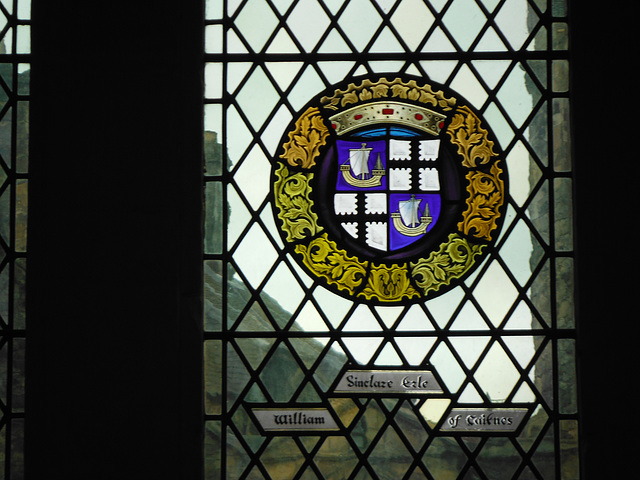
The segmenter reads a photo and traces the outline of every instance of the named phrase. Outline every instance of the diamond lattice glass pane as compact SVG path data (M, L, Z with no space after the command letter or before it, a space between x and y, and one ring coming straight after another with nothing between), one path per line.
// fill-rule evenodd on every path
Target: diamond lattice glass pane
M297 39L302 45L305 51L309 52L313 50L329 25L330 21L322 8L316 0L302 0L297 2L293 10L287 18L287 24Z
M262 0L248 0L236 18L235 23L239 30L241 35L255 52L261 51L267 40L271 35L273 30L278 23L278 19L266 1Z
M493 27L489 27L481 36L477 44L474 49L474 51L479 52L498 52L507 51L508 49L507 45L503 41L500 35Z
M481 307L491 321L496 328L504 319L508 310L512 307L518 293L516 288L513 283L504 270L497 262L493 262L489 267L479 283L475 290L475 295Z
M452 338L451 342L455 349L457 354L459 355L467 368L472 370L480 356L484 351L489 342L490 337L482 336L472 336L466 337L462 336Z
M490 348L476 372L474 377L484 392L492 401L499 402L504 402L520 378L520 374L507 355L502 347L495 342Z
M248 62L238 62L227 65L226 78L226 89L228 93L235 93L236 89L244 79L246 75L251 68L252 64Z
M304 364L306 368L311 369L317 361L325 352L328 341L326 338L292 338L291 343L298 357Z
M503 339L506 345L509 349L510 354L514 356L518 362L519 366L524 369L527 369L535 353L535 344L534 337L530 336L504 336Z
M251 207L255 210L261 205L269 191L270 187L269 182L270 163L260 148L256 145L250 151L240 167L235 171L234 178L240 190L244 192Z
M424 361L436 340L435 338L429 337L415 337L402 337L396 338L396 341L404 358L405 358L409 365L416 366L422 365L423 361Z
M237 326L237 330L241 332L262 332L267 331L271 332L275 329L261 306L256 302L254 302L246 313L242 317L240 322ZM235 313L238 314L238 309L242 309L246 308L246 299L250 298L247 289L243 290L238 286L236 295L241 296L244 292L244 303L240 298Z
M399 3L397 8L391 17L391 21L394 28L405 43L410 51L414 51L419 47L434 21L433 15L424 2L417 0L406 0Z
M366 450L370 445L385 421L385 416L383 412L376 401L372 400L368 404L364 412L355 427L353 437L356 444L361 451Z
M386 343L380 352L375 358L374 365L391 367L389 366L400 366L404 364L403 360L399 356L397 351L394 346L390 343Z
M275 437L269 444L260 458L270 477L285 480L293 479L300 468L304 463L305 459L302 453L292 438L288 437ZM282 461L286 458L286 462Z
M500 254L510 272L521 285L524 285L529 279L531 275L531 270L536 266L536 262L533 256L533 242L536 240L532 238L530 230L524 221L518 221L514 227L500 251ZM528 254L523 255L523 251Z
M254 288L257 288L263 280L277 258L277 253L262 229L257 225L253 225L242 239L234 255L234 259L240 268L243 274Z
M478 463L487 477L496 480L506 480L510 479L518 466L520 465L522 458L509 439L493 437L482 448L478 457Z
M435 478L458 478L459 473L467 462L467 456L462 448L454 438L439 437L434 439L430 444L424 455L423 460L426 467L431 475Z
M348 3L346 8L340 16L338 22L347 40L354 45L357 51L363 51L373 38L382 20L380 16L369 0L353 0Z
M262 125L276 105L280 97L278 93L262 69L259 68L254 71L236 96L239 105L248 118L254 129L258 130Z
M276 340L272 338L238 338L236 341L240 351L242 351L244 357L254 371L258 369L264 360L268 352L270 352Z
M528 38L531 25L533 22L534 13L528 9L527 0L509 0L503 4L495 18L496 23L502 32L507 38L512 49L519 50ZM521 13L528 11L529 15L524 15Z
M283 317L286 315L288 321L292 313L296 311L304 296L304 292L297 280L285 263L280 263L274 272L273 272L263 290L263 297L266 295L275 302L277 303L277 311L282 312L279 316ZM284 324L279 326L283 328Z
M466 377L464 371L460 366L458 362L455 358L446 344L441 343L432 354L430 359L445 383L445 386L453 393L457 392Z
M470 302L465 302L463 306L451 325L449 330L456 331L478 331L489 330L489 327L486 322L480 311L476 308L474 304Z
M283 53L300 53L300 51L291 35L284 28L280 28L266 50L268 54Z
M535 178L540 172L535 172L536 166L532 161L530 153L522 142L518 142L511 150L507 159L509 167L509 192L511 196L518 205L522 206L529 197L531 190L535 184L531 182L530 175Z
M401 320L397 328L398 331L430 331L434 330L434 327L427 315L418 305L411 306Z
M515 132L512 126L513 125L507 115L505 115L503 108L495 103L491 103L487 108L485 116L488 122L490 122L495 133L501 145L509 145L513 139Z
M294 393L299 387L304 375L291 352L284 344L279 344L262 370L260 376L266 390L275 402L286 402L290 400Z
M339 478L343 475L350 475L357 462L357 457L352 448L345 439L338 437L327 437L324 441L315 458L315 462L321 472L325 478Z
M279 146L274 138L274 132L278 132L284 129L286 125L288 125L292 118L291 114L288 108L283 105L277 111L268 122L261 137L263 144L272 157Z
M351 48L338 30L332 29L329 34L323 42L319 49L319 53L348 53L353 52Z
M227 53L249 53L243 42L240 38L235 30L231 29L227 31Z
M227 116L227 132L225 145L227 150L228 160L227 167L231 170L241 158L246 149L248 148L253 138L252 134L239 114L236 108L232 106L228 109Z
M234 187L229 186L227 193L228 216L229 216L227 231L228 231L227 244L227 248L230 249L235 245L236 241L240 238L247 227L251 218L251 213Z
M328 328L324 320L314 305L309 300L304 306L295 319L297 325L305 331L328 331Z
M354 311L343 328L343 331L381 331L382 328L374 315L368 307L361 305Z
M385 53L400 52L404 50L404 49L398 40L395 35L389 28L385 27L380 33L376 35L376 39L370 49L370 52L375 53ZM385 70L389 72L389 69Z
M505 80L504 84L498 93L498 97L505 108L511 119L517 127L521 126L531 113L533 105L535 105L540 97L539 91L533 86L528 74L519 64L518 67L513 69Z
M322 311L324 312L334 328L337 328L343 321L347 313L353 304L352 302L336 295L323 288L318 288L314 290L314 296Z
M329 348L325 348L326 353L316 365L314 375L314 379L322 390L326 391L333 382L340 371L348 361L347 355L337 343L332 343Z
M383 339L378 337L348 337L343 339L343 342L351 355L355 362L361 365L366 365L372 360Z
M373 450L369 461L377 473L383 478L403 478L412 462L413 458L405 445L400 439L395 430L388 426Z
M461 50L467 50L476 38L484 25L486 18L474 0L460 0L452 3L443 17L443 22L451 34Z
M458 72L452 82L452 86L469 100L474 105L479 108L483 106L488 97L488 93L475 75L468 66L464 65Z
M325 85L313 66L308 66L288 96L288 99L294 109L299 110L307 103L309 98L316 92L323 89Z
M511 64L511 61L501 60L478 60L472 62L473 67L475 68L480 75L481 79L490 89L494 89L496 87Z

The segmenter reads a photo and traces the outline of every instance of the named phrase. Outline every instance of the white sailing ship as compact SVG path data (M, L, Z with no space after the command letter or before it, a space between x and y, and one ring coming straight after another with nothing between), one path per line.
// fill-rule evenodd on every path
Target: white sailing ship
M410 199L398 202L398 211L391 214L395 229L400 233L407 236L417 236L426 233L427 228L432 222L428 203L425 203L424 211L420 214L420 205L423 199L416 199L414 194Z
M353 149L349 149L349 158L344 164L340 166L340 170L344 179L348 184L356 187L367 188L381 185L381 178L386 174L379 153L374 168L371 172L369 166L369 159L373 148L367 147L367 143L362 143L361 148Z

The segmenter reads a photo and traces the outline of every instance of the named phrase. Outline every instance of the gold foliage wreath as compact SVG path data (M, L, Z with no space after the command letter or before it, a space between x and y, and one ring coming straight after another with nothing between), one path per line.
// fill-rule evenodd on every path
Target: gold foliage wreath
M360 295L370 300L374 297L383 302L390 302L401 301L404 297L411 298L421 295L415 289L411 283L410 276L406 264L400 265L387 266L383 265L372 265L367 284Z
M284 153L279 157L287 160L290 166L300 166L304 168L309 168L315 165L315 160L319 153L320 147L326 144L326 140L329 134L328 128L324 125L322 117L320 116L318 108L311 107L299 117L295 125L295 129L289 133L289 140L284 146Z
M309 184L314 174L300 172L291 174L286 166L282 165L276 172L278 179L275 183L276 204L279 209L278 217L283 223L283 228L287 234L286 240L290 242L294 240L304 239L307 235L312 236L323 229L317 225L318 217L312 210L313 202L310 198L311 188Z
M433 91L430 85L419 85L414 79L406 82L399 78L389 81L385 78L379 80L374 82L367 79L363 80L359 85L349 84L346 90L336 89L332 97L322 97L320 101L326 109L336 110L341 107L367 100L392 97L396 98L413 100L422 103L440 107L444 110L451 110L456 102L455 98L446 98L442 91Z
M480 164L487 164L495 154L493 150L494 142L488 139L488 131L481 127L481 122L477 116L466 106L461 106L453 117L447 131L451 139L451 142L458 147L458 152L463 158L462 164L466 167L471 168L477 167Z
M467 209L463 214L463 220L458 223L458 227L463 233L491 241L491 231L497 227L497 221L500 217L500 210L504 201L504 184L500 177L502 170L496 161L492 166L489 173L484 173L480 171L469 172L466 177L469 182L466 189L470 195L467 200Z
M428 258L424 258L410 264L413 277L417 284L422 290L425 295L431 291L437 291L442 285L449 285L452 280L459 278L465 274L471 267L474 263L475 257L480 254L484 246L470 243L465 239L453 233L448 236L448 241L440 245L440 250L432 252Z
M339 249L334 241L329 240L327 234L325 233L314 239L307 245L300 244L295 247L295 252L302 256L302 261L316 276L324 278L330 284L336 285L339 289L348 291L353 296L357 288L362 282L366 276L366 272L367 262L361 262L355 257L351 257L347 255L346 251Z

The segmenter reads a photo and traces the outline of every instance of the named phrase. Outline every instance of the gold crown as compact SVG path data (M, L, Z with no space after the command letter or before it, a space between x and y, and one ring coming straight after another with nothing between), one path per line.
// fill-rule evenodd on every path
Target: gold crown
M341 135L357 128L382 123L391 123L400 124L419 129L435 135L439 134L446 116L423 107L397 102L375 102L353 107L329 118L337 134Z

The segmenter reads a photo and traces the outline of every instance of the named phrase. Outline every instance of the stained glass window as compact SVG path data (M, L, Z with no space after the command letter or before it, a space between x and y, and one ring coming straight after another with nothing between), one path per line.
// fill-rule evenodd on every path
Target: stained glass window
M2 0L0 4L0 413L0 477L8 479L23 478L25 367L25 291L26 273L29 134L30 52L30 1Z
M524 478L578 478L578 418L575 357L573 178L570 137L568 9L565 2L541 0L211 1L206 4L205 49L205 155L204 324L205 478L339 479Z

